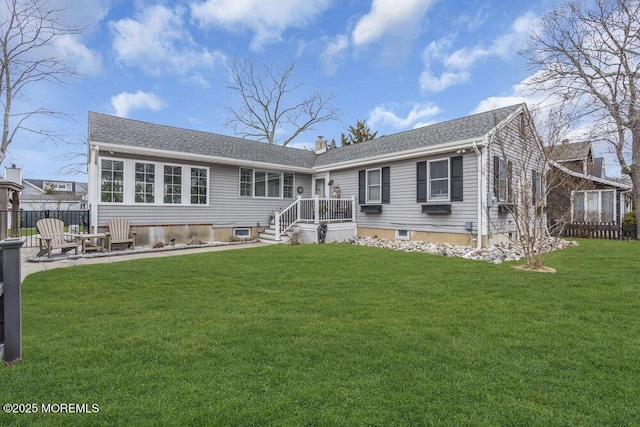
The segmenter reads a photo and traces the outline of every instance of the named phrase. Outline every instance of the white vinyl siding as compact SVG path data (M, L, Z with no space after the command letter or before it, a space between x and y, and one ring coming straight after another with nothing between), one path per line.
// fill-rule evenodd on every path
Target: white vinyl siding
M382 213L373 215L357 212L357 223L359 228L370 228L389 229L393 233L398 230L461 233L468 234L464 227L465 222L472 222L477 225L478 211L478 173L476 168L477 160L475 153L467 153L463 166L464 183L463 192L463 201L453 204L452 213L447 215L431 216L421 212L421 205L416 203L416 159L402 160L383 164L390 167L390 203L383 205ZM340 183L341 197L346 198L358 195L358 167L331 171L331 179ZM442 160L442 156L436 157L425 157L424 160Z

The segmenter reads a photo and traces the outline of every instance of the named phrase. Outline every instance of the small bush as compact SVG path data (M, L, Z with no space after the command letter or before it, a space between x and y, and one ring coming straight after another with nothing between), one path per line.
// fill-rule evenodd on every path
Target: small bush
M163 248L165 245L166 244L160 241L158 242L156 242L153 246L153 248Z
M623 224L635 224L636 222L636 213L635 211L632 211L625 213L622 220Z
M289 244L293 246L301 244L300 240L302 235L302 232L299 227L295 226L297 227L292 227L289 234Z

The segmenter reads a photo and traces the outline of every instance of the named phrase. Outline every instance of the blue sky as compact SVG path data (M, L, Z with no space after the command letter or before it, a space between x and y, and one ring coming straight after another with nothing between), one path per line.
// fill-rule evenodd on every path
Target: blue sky
M231 57L277 66L295 62L294 82L303 83L297 94L303 97L318 89L336 95L335 104L340 110L341 121L318 124L316 129L298 137L290 146L311 146L318 135L336 139L360 118L381 136L518 102L537 103L523 92L520 85L531 73L516 52L526 41L528 30L542 13L557 5L557 0L501 1L473 0L215 0L165 1L76 0L67 8L63 19L84 29L79 35L57 41L55 51L84 75L65 87L45 86L33 88L20 106L43 105L65 112L71 120L42 123L64 134L66 143L55 144L22 132L10 147L3 167L13 163L23 168L26 178L87 180L81 173L62 174L61 167L85 160L72 154L86 152L87 112L94 111L162 124L232 135L234 130L224 125L228 116L223 106L237 101L227 88L226 61ZM55 4L69 4L63 0L54 0Z

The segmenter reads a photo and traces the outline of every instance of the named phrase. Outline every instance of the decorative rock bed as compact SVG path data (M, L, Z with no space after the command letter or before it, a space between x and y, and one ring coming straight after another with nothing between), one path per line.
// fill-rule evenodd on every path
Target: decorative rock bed
M456 246L448 244L419 241L397 240L392 240L362 236L358 236L345 240L344 243L356 245L376 247L403 251L408 252L420 252L441 255L449 257L454 256L469 259L491 262L497 264L507 261L518 261L524 258L524 252L521 246L511 243L504 243L493 245L479 249L468 246ZM549 238L545 243L543 248L544 252L548 252L563 249L570 246L578 246L577 242L573 241L567 241L563 239Z

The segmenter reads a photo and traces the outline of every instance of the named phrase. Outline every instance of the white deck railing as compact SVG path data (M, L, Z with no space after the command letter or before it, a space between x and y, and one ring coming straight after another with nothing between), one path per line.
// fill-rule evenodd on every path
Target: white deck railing
M318 224L321 222L342 222L355 221L356 215L356 208L355 197L335 199L333 198L322 198L317 197L304 199L299 198L288 207L274 215L275 223L276 240L280 240L280 236L298 222L313 223Z

